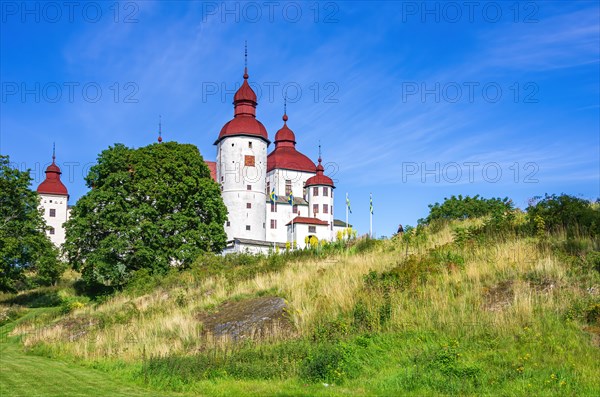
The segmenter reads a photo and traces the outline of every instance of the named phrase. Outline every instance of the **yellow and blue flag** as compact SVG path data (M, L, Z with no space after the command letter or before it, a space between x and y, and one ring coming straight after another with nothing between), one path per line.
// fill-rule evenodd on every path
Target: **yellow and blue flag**
M288 203L293 206L294 202L294 197L292 193L291 191L288 197Z
M277 199L278 198L274 191L274 188L273 188L270 194L270 199L272 203L276 203L275 202Z
M349 212L352 213L351 207L350 205L350 201L348 196L346 196L346 204Z

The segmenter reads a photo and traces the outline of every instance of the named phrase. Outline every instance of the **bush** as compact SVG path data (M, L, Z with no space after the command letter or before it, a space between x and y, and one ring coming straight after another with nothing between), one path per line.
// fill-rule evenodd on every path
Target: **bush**
M498 214L513 211L513 201L506 197L502 199L498 198L487 199L477 195L473 197L458 195L458 197L452 195L449 199L445 198L442 204L437 203L429 205L430 211L428 216L424 219L419 219L419 224L429 224L435 221L459 220L473 218L484 217L495 213Z
M341 383L346 379L355 376L357 369L355 357L355 348L353 345L341 344L321 344L316 346L302 362L300 369L300 377L311 382L316 382Z
M544 198L539 197L535 197L527 208L529 223L532 229L543 227L546 232L553 232L566 231L568 237L572 237L585 235L596 236L600 236L600 210L597 205L587 200L564 194L558 195L549 195L545 194Z

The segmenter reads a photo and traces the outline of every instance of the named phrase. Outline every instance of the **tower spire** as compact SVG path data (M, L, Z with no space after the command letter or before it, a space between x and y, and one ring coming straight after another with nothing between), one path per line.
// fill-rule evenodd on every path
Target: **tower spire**
M163 116L159 115L159 125L158 138L158 142L161 143L162 141L162 117Z
M247 54L248 56L247 49L247 40L245 40L245 50L244 54L245 60L244 58L245 63L244 74L244 79L248 79L247 64Z
M288 96L284 95L284 114L282 118L284 122L285 125L288 119L287 112L287 97Z
M319 151L319 155L318 159L319 165L322 161L321 150L321 144L319 139L319 146L318 144Z
M56 159L55 152L55 142L53 142L53 147L52 162L54 165L55 161L55 157Z

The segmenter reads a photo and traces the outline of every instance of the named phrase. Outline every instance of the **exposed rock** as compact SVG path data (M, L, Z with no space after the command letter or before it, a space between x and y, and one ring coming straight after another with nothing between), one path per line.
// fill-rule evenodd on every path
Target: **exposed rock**
M227 302L218 307L216 312L208 313L201 313L198 318L203 323L204 331L218 337L228 337L233 340L265 338L274 335L289 334L293 328L286 312L287 305L284 299L279 297L260 297L234 302Z
M503 281L494 286L490 288L485 289L485 308L490 311L500 311L509 306L512 302L514 297L513 284L513 280L506 280L508 281Z

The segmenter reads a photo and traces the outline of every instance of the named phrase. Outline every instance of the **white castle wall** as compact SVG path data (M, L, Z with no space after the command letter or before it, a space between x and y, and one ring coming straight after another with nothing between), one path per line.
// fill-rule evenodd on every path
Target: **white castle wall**
M334 189L329 186L316 185L307 187L307 194L309 203L308 210L310 218L315 217L329 223L328 230L328 235L327 239L330 240L335 238L333 231L334 210L333 206L334 200ZM318 205L318 212L314 213L314 205ZM328 209L328 213L324 213L324 205L327 205ZM328 193L326 197L323 193L325 188L327 188ZM315 187L318 191L318 195L314 195L314 191Z
M217 146L217 180L222 188L222 198L229 212L228 219L225 229L229 241L235 237L249 239L266 240L266 200L265 185L267 158L267 143L260 138L247 136L234 136L222 139ZM245 166L245 156L254 156L254 166ZM251 208L247 208L247 203L250 203ZM248 225L251 230L246 230Z
M63 225L68 219L69 215L68 204L68 196L64 195L40 194L40 205L43 210L43 218L48 226L54 229L54 234L48 229L46 233L54 244L59 248L65 241L65 229ZM50 216L51 209L55 210L55 216Z
M269 183L269 191L267 195L266 212L267 241L288 242L288 236L286 224L292 220L295 216L308 216L308 207L305 205L297 205L298 213L294 214L291 205L286 202L277 204L277 212L271 212L270 192L274 188L275 194L282 198L286 198L285 191L286 180L292 181L292 193L295 198L304 198L304 184L308 178L314 175L313 173L280 169L276 169L269 172L266 179ZM276 229L271 229L271 220L276 220Z

